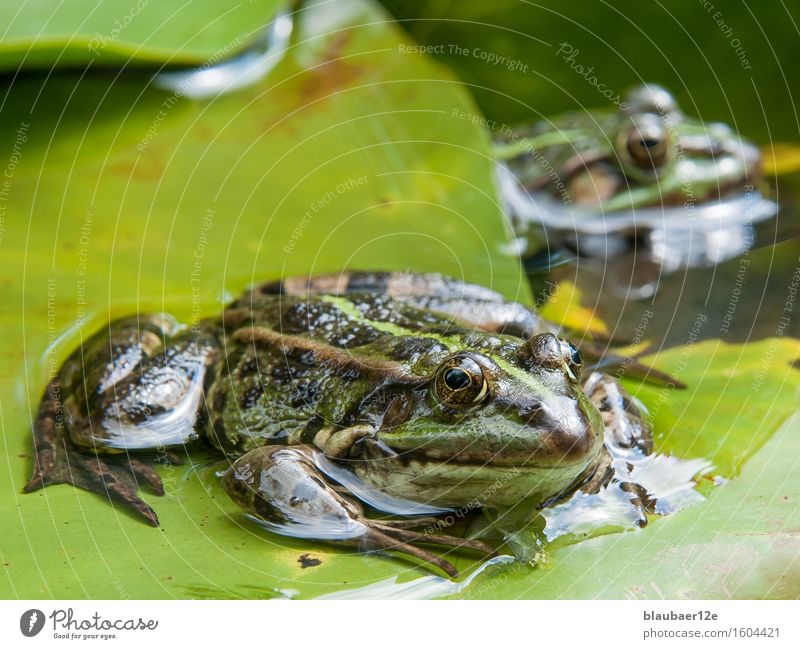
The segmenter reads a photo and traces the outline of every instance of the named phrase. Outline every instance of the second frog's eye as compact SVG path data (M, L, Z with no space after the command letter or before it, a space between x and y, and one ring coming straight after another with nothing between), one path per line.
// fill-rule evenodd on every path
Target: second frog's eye
M669 134L664 125L657 120L643 120L622 132L620 144L626 157L637 167L644 169L663 166L669 158Z
M479 405L488 394L489 384L479 363L468 355L458 355L444 361L437 371L434 383L434 387L437 399L446 405L455 408L467 408Z

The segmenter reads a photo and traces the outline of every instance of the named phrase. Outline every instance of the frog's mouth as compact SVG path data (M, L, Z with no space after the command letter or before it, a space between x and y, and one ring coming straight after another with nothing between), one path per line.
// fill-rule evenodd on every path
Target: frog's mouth
M480 451L472 452L467 448L455 453L436 452L423 447L401 448L374 437L362 439L363 450L360 458L372 461L391 460L406 466L416 463L423 465L445 465L478 471L484 468L547 470L555 469L580 472L596 465L599 461L603 448L602 441L591 441L579 448L571 448L568 453L560 453L556 451L544 453L537 449L526 453L518 451L505 453L501 450L497 452Z

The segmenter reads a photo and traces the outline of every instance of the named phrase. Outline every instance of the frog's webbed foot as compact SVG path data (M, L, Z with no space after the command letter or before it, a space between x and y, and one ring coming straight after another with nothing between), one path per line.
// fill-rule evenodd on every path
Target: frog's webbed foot
M159 525L156 513L136 494L142 484L148 485L157 495L163 495L164 489L158 473L130 453L158 453L156 461L179 462L166 448L188 442L196 437L194 423L201 405L206 371L215 361L218 345L213 329L204 326L192 331L176 332L176 322L164 314L140 314L114 321L85 341L69 356L45 391L33 429L35 456L33 475L24 491L31 492L51 484L66 483L103 495L107 498L130 507L154 526Z
M419 543L470 549L493 555L493 549L480 542L442 534L429 534L409 529L427 523L430 519L418 519L412 522L372 520L366 517L358 506L326 482L315 463L316 450L303 446L286 447L272 446L259 448L247 453L237 460L223 477L223 486L234 501L253 516L257 522L270 531L289 537L338 543L369 551L390 550L401 552L436 566L452 577L458 577L458 572L450 562L425 549L418 547Z
M149 466L136 458L125 456L102 458L97 455L78 451L66 432L60 400L60 387L57 379L49 383L41 403L38 415L33 427L35 457L32 477L24 488L24 492L32 492L52 484L70 484L101 495L132 508L154 526L158 526L159 522L156 513L148 504L138 497L138 490L142 483L146 484L158 495L164 495L163 484L158 474Z
M589 478L579 487L586 493L597 493L603 488L607 486L614 476L613 458L606 448L603 448L600 460L596 468Z

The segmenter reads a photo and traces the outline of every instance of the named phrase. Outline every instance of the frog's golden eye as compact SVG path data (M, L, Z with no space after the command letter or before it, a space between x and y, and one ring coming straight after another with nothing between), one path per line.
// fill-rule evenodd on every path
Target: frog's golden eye
M624 149L630 159L635 165L644 169L663 166L669 158L669 133L662 123L654 120L649 120L645 122L636 124L623 133Z
M448 406L456 408L466 408L475 406L481 403L488 393L489 383L480 364L474 359L465 355L459 355L446 360L438 369L434 383L434 387L437 399Z

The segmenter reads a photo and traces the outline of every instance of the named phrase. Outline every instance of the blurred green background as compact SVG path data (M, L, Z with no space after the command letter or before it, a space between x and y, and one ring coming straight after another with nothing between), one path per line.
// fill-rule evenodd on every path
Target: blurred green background
M417 41L430 45L442 45L444 53L432 55L449 66L466 82L487 117L510 123L588 106L602 106L608 103L593 85L580 78L575 66L591 67L597 80L618 93L643 81L661 83L672 91L685 111L707 120L724 121L761 143L798 139L798 101L800 97L800 3L734 2L695 0L632 2L614 0L565 2L561 1L477 0L383 0L385 5ZM490 53L527 65L527 71L489 63L481 52ZM558 52L561 43L567 43L577 52L570 63L564 60L569 50Z

